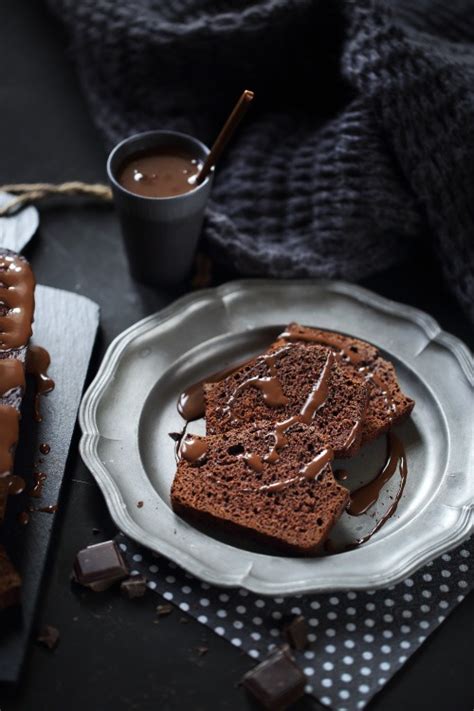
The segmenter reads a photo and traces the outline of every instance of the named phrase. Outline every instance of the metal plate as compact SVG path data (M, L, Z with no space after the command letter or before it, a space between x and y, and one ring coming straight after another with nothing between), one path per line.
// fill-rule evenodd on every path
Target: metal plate
M132 326L112 343L97 375L84 398L80 414L82 430L81 453L104 493L111 514L122 531L156 552L166 555L191 573L211 583L228 586L241 586L258 593L275 595L383 587L399 581L432 558L460 542L472 531L473 514L472 359L465 345L442 331L433 319L415 309L389 301L359 287L341 282L253 280L236 282L186 296L164 310ZM167 433L181 429L183 422L176 410L177 397L183 387L231 363L238 362L265 348L286 323L291 321L346 332L376 344L395 364L402 389L417 401L411 419L398 428L407 452L409 477L396 513L376 535L360 548L337 555L308 559L269 555L221 537L214 531L194 528L173 513L168 496L176 467L173 443ZM383 459L383 440L368 447L345 467L350 470L352 486L372 477ZM345 515L336 526L336 537L350 540L371 528L374 522L368 515L354 519ZM380 498L374 516L380 516L393 494L394 480ZM193 423L192 431L203 432L204 423Z

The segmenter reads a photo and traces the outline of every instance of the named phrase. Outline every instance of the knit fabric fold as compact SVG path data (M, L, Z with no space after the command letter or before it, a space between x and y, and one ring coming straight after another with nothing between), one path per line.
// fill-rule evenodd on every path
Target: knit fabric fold
M49 0L49 5L65 23L71 36L71 49L93 117L109 147L131 133L154 128L171 128L191 133L210 143L243 87L255 90L256 99L243 126L220 164L203 234L216 254L243 274L287 277L318 276L357 280L398 262L421 241L437 253L448 284L474 320L474 13L471 0L392 0L255 0L172 0Z

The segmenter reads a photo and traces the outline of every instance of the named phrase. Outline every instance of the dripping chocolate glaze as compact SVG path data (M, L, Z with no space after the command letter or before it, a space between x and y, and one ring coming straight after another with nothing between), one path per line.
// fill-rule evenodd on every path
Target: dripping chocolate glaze
M54 389L55 385L54 381L48 376L47 372L51 362L49 354L46 349L36 345L32 345L28 349L26 361L26 372L34 377L36 389L34 410L35 412L35 419L38 423L42 421L41 411L40 406L41 396L50 392Z
M33 476L34 480L34 484L28 493L29 496L33 498L41 498L43 491L44 484L47 478L46 474L42 472L34 472Z
M25 380L24 367L20 360L12 358L4 358L0 360L0 398L5 398L9 392L18 388L24 391L25 385Z
M28 263L18 255L1 254L0 259L0 350L4 351L24 347L28 342L32 332L31 327L34 309L34 295L35 281L33 273Z
M357 350L352 350L351 347L344 348L332 337L330 332L324 332L325 335L307 332L302 333L298 332L285 331L280 334L279 338L289 342L306 342L329 347L333 350L338 361L344 363L350 363L358 368L357 370L375 390L377 394L381 395L385 401L387 412L391 420L396 412L396 405L386 390L385 384L375 371L375 362L369 363L365 363L364 355Z
M204 439L191 435L187 435L181 442L180 453L183 459L184 459L190 463L194 463L203 458L207 452L207 444Z

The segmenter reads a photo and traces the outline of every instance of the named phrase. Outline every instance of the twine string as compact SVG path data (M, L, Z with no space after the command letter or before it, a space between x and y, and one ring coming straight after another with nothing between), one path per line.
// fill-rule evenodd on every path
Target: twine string
M49 197L57 195L78 196L90 197L99 200L108 201L112 201L112 193L110 188L103 184L89 184L78 181L72 181L59 184L43 183L9 184L0 186L0 191L10 193L16 196L13 199L0 206L0 217L10 216L16 213L19 209L36 201Z

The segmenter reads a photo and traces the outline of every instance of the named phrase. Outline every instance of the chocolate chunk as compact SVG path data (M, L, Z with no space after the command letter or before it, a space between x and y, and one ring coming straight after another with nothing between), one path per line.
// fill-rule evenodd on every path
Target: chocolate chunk
M304 650L308 643L307 633L308 633L306 621L302 614L293 618L288 624L283 627L283 635L292 648L296 650Z
M129 578L121 582L120 589L123 594L130 599L141 597L143 597L147 589L147 582L145 576L141 575L137 575Z
M0 545L0 610L9 607L19 604L21 596L21 580L20 576L9 559L4 547Z
M169 615L173 610L174 609L172 605L168 603L164 603L166 604L161 604L157 606L156 607L156 611L157 615L161 617Z
M297 701L304 693L306 678L302 670L298 667L287 649L279 649L253 669L245 674L242 680L242 684L250 694L260 702L264 708L271 710L276 709L282 709Z
M55 649L59 643L60 635L58 630L56 627L49 625L44 625L41 630L36 639L37 642L51 650Z
M116 582L128 576L128 570L125 562L121 554L114 541L107 541L90 546L78 552L74 565L74 572L76 581L80 584L88 587L95 591L104 591Z

